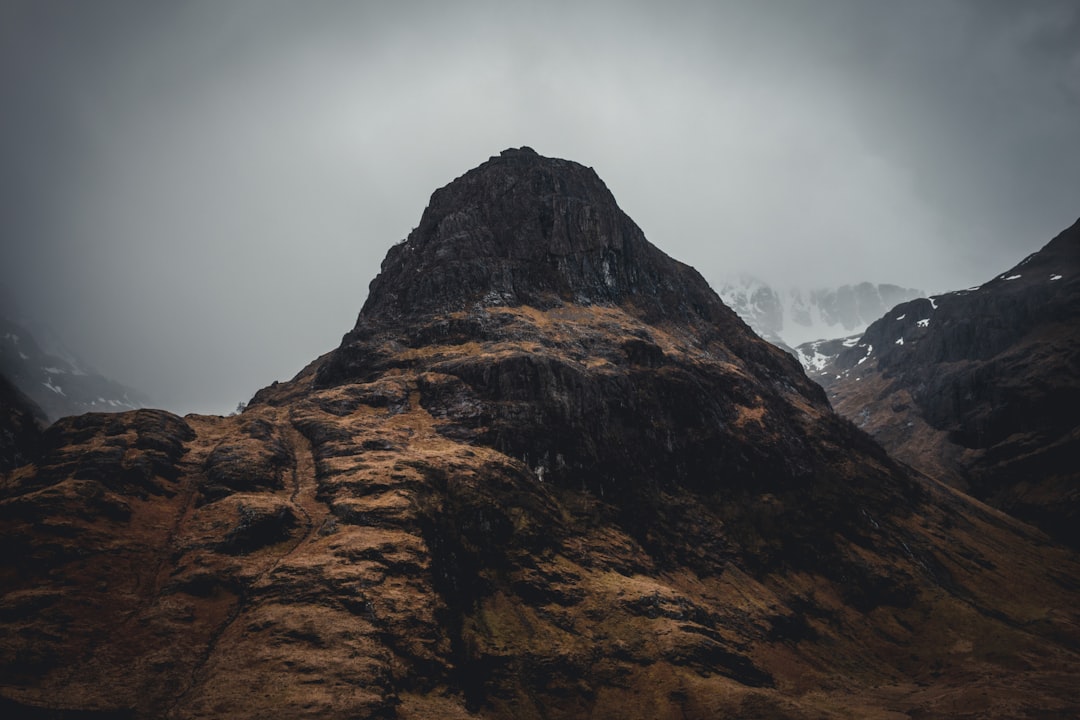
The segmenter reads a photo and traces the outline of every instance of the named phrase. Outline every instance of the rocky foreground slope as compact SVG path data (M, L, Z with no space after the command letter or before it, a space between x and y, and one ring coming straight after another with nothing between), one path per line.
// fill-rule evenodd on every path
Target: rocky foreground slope
M900 304L868 328L859 339L815 350L822 361L813 375L828 390L836 409L873 435L898 458L1034 525L1080 550L1080 364L1080 220L1016 266L976 288Z
M650 245L591 169L524 149L504 152L435 193L415 232L389 252L353 331L291 381L263 389L239 417L178 417L157 410L66 418L47 430L34 462L6 474L0 495L0 697L8 717L645 718L1045 717L1080 713L1077 559L1033 530L895 463L870 438L839 417L790 356L755 337L693 271Z

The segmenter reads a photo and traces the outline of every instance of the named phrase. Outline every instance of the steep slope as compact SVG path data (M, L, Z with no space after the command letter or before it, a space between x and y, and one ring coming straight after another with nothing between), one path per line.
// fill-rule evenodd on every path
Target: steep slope
M40 447L40 436L46 420L44 412L0 374L0 475L30 462L36 457Z
M40 461L9 473L0 496L0 534L10 552L0 568L0 691L11 714L31 717L43 708L139 717L616 718L798 718L928 716L1039 717L1080 711L1077 559L1013 521L893 462L874 442L838 416L790 356L755 337L695 272L649 245L591 169L522 149L504 152L435 193L415 232L390 251L356 324L339 346L289 381L262 389L239 417L177 417L154 410L63 419L47 431Z
M828 389L836 408L879 439L896 457L965 489L976 497L1036 525L1075 548L1080 548L1080 472L1075 461L1080 451L1080 221L1013 268L979 287L898 305L818 371L818 380Z
M806 342L825 341L862 332L871 323L896 304L925 296L922 291L886 284L861 283L830 288L820 288L808 291L795 287L776 289L752 276L740 275L720 282L717 291L723 301L737 313L761 337L788 350Z
M150 401L143 394L88 369L70 352L58 347L48 350L43 348L25 319L11 317L10 308L0 306L0 372L44 411L49 422L65 416L93 412L117 412L145 407Z

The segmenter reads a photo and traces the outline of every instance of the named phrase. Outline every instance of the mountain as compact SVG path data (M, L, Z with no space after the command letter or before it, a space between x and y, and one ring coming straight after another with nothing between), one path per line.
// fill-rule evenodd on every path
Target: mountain
M20 316L6 294L0 294L5 303L0 309L0 375L6 378L43 410L49 423L62 417L90 412L115 412L147 407L151 401L140 392L102 376L91 369L47 330Z
M1027 527L901 465L832 408L790 355L756 337L693 270L650 244L591 168L522 149L504 151L434 193L414 232L389 251L352 331L292 380L264 387L236 417L177 416L154 410L63 418L45 431L35 462L13 469L0 484L0 705L8 717L635 718L1046 717L1080 712L1080 561Z
M1013 268L978 287L900 304L870 326L860 338L847 340L847 347L817 350L822 357L815 377L827 388L837 410L874 435L894 456L1040 528L1076 548L1080 548L1080 474L1075 461L1080 452L1080 221Z
M886 284L863 283L807 291L794 287L778 290L751 276L743 274L721 281L717 292L725 303L731 308L764 339L789 350L804 342L848 336L861 332L888 309L901 302L924 296L922 291Z

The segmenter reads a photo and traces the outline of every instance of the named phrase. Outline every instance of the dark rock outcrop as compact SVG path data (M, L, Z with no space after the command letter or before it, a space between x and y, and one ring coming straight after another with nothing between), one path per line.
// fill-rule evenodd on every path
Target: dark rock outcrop
M435 192L417 227L406 241L390 249L360 314L359 330L367 321L420 318L480 307L523 306L548 309L568 303L579 305L611 303L633 304L646 320L731 325L733 316L699 274L664 254L645 239L640 229L624 214L594 170L569 161L541 157L529 148L508 150Z
M869 327L858 342L844 349L817 374L839 410L870 431L897 457L960 486L976 497L1040 527L1057 538L1080 549L1080 475L1074 459L1080 455L1080 221L1013 268L979 287L898 305Z
M934 716L969 707L982 717L1032 717L1080 710L1075 681L1080 635L1078 560L1020 525L904 468L833 411L791 357L755 337L692 271L648 245L590 169L520 149L504 153L435 193L417 231L391 252L356 325L337 349L313 362L291 381L264 388L240 416L215 418L143 412L67 419L51 428L39 463L15 469L0 487L0 542L14 550L0 566L0 696L19 711L130 717L508 718L667 717L817 718L897 712Z
M797 406L808 404L825 413L828 406L819 388L807 381L789 356L757 340L693 269L669 258L644 238L591 168L541 156L525 148L504 152L435 193L416 230L389 253L355 327L318 371L316 383L320 388L375 377L398 369L425 370L423 405L445 421L446 429L529 461L566 486L627 493L644 486L692 486L726 492L770 482L797 485L815 472L801 441ZM760 435L729 430L750 408L759 415ZM448 356L431 361L421 352L394 352L399 345L415 349L446 346ZM500 356L455 350L471 343L508 347Z
M4 377L0 374L0 475L33 461L40 451L42 429L47 421L44 412Z

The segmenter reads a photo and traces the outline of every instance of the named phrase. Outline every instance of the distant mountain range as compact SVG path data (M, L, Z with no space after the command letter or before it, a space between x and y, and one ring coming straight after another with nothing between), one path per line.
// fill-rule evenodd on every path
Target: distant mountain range
M797 346L808 341L836 338L862 332L871 323L896 304L924 296L924 291L888 284L874 284L867 282L837 287L806 290L797 287L775 288L756 278L744 274L721 280L717 287L718 294L760 337L791 351Z
M50 423L62 417L90 412L111 412L131 410L149 406L150 400L145 394L101 375L87 365L46 327L22 316L5 296L5 306L0 308L0 375L6 378L41 409Z

